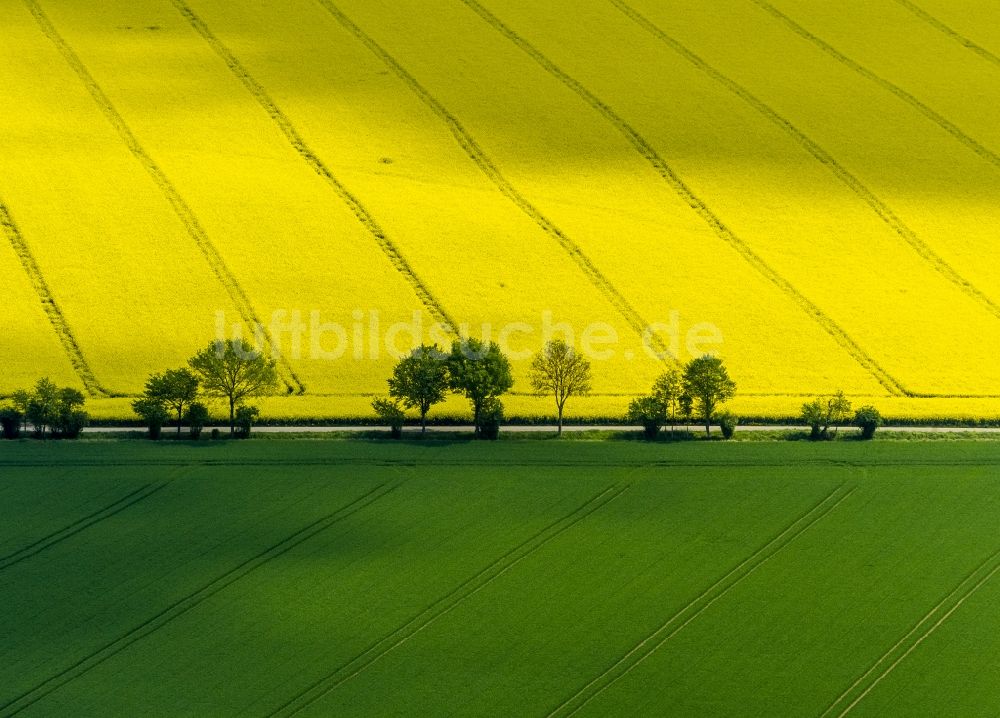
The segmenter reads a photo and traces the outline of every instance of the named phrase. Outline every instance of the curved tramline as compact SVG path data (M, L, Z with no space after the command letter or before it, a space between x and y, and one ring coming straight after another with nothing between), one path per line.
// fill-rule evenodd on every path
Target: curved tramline
M42 272L5 204L0 201L0 225L14 252L17 256L39 299L42 307L64 351L87 392L93 397L105 397L112 394L102 386L91 369L72 330L55 300Z
M556 240L594 287L598 289L619 312L633 330L641 335L650 325L592 262L578 245L537 208L534 204L507 179L496 164L454 115L436 99L391 55L353 21L331 0L317 0L335 19L393 71L433 113L445 123L464 152L501 192L550 237ZM652 336L652 342L667 364L676 365L677 360L658 336Z
M575 79L562 70L531 44L475 0L459 0L479 16L490 26L505 36L546 71L574 92L626 137L631 145L710 227L716 236L731 247L765 278L781 290L815 321L887 390L894 395L913 395L899 381L888 373L875 358L858 345L848 332L774 269L743 240L736 235L714 212L676 173L647 140L613 109L601 100Z
M204 229L189 205L163 171L144 148L129 126L73 49L60 34L36 0L22 0L42 32L53 44L80 80L134 157L140 163L162 192L190 237L201 251L216 277L224 287L248 326L261 328L260 334L265 340L264 351L270 352L274 344L265 325L260 319L249 298ZM304 392L305 388L286 359L279 354L278 363L283 380L290 391Z
M773 124L791 137L822 165L826 167L846 186L872 209L884 223L888 226L924 260L940 274L996 317L1000 319L1000 306L953 267L915 232L891 207L834 157L799 128L740 84L711 65L623 0L609 0L609 2L637 24L699 70L737 96Z
M345 204L374 239L393 265L407 281L435 319L443 325L449 333L456 334L458 325L423 281L415 272L396 245L371 213L360 201L332 172L329 167L308 144L294 124L259 83L239 60L184 0L171 0L172 4L208 44L265 110L298 154L330 187Z

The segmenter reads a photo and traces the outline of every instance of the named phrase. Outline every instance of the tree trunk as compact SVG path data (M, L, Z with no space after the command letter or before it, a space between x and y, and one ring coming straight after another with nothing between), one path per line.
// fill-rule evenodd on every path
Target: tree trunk
M231 396L229 400L230 410L230 428L231 436L235 434L235 421L234 417L235 413L235 404L234 400Z
M558 408L558 421L557 436L561 436L562 432L563 424L563 406L559 405Z
M183 414L182 405L178 408L177 423L177 436L180 437L181 433L181 427Z
M427 411L422 409L421 418L421 434L424 435L426 434L426 415Z

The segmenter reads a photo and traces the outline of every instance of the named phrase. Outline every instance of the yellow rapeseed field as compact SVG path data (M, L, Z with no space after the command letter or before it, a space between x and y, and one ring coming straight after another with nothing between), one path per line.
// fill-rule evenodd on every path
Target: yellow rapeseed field
M506 403L510 415L550 414L549 401L530 395L528 357L548 337L569 331L576 346L594 351L594 394L567 406L573 416L615 416L664 369L708 349L722 354L740 388L732 409L746 416L793 415L806 396L838 390L897 417L979 417L1000 415L1000 270L997 247L1000 211L1000 123L992 109L1000 93L1000 35L986 0L927 1L696 0L549 0L293 0L253 4L226 0L5 0L0 62L0 207L7 218L0 257L4 293L0 396L43 375L87 389L98 417L121 417L150 372L175 366L219 333L243 332L278 350L285 395L263 402L272 416L366 416L372 395L383 392L395 355L419 339L446 344L459 332L501 340L514 356L516 386ZM462 413L465 404L451 399L441 412Z

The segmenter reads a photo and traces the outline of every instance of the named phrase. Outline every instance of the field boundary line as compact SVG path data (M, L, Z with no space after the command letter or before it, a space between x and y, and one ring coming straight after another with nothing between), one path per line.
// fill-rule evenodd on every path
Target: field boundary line
M898 4L934 28L962 45L990 63L1000 66L1000 57L954 29L915 3L910 0L893 0Z
M562 248L595 289L616 309L633 331L642 337L650 325L576 243L514 186L461 122L386 50L351 19L331 0L316 1L345 29L386 65L448 129L466 155L498 190ZM666 344L654 333L649 339L667 365L679 365L679 359L672 354Z
M983 159L1000 168L1000 156L967 134L954 123L938 112L898 85L884 78L857 61L852 59L821 38L814 34L776 7L765 0L747 0L778 20L795 34L810 42L826 54L868 80L902 100Z
M971 572L947 595L926 614L901 638L889 649L861 676L828 706L819 718L824 718L839 707L850 694L857 688L929 621L933 619L938 612L985 568L1000 556L1000 550L990 555ZM921 633L911 645L868 684L866 688L841 712L837 716L841 718L849 713L885 678L912 653L968 599L1000 571L999 562L961 596L938 620Z
M165 173L146 150L78 55L57 30L37 0L23 0L43 35L50 41L84 86L96 104L132 154L154 182L204 257L216 278L227 292L249 330L259 328L255 333L263 338L265 345L262 350L276 354L283 380L290 391L304 393L305 388L285 357L281 354L268 329L260 320L252 303L189 205Z
M552 522L520 543L487 566L432 603L420 613L325 676L311 684L269 714L269 718L280 715L289 716L295 715L313 704L343 684L354 678L390 652L401 646L466 600L485 588L534 553L581 521L621 496L632 487L628 484L610 486L588 500L568 514Z
M154 494L167 486L168 482L163 482L156 485L150 483L116 500L110 504L55 531L14 552L0 558L0 572L38 554L96 524L104 520L112 517Z
M735 80L713 66L623 0L608 0L611 4L648 33L666 45L697 69L738 97L790 137L872 209L875 214L939 274L969 297L981 305L996 318L1000 318L1000 306L985 293L964 277L927 243L858 177L849 170L802 130Z
M0 705L3 716L12 716L29 707L58 689L83 675L164 626L195 608L203 602L272 560L281 556L311 538L369 506L398 488L406 479L380 484L336 510L310 523L183 597L122 635L64 669Z
M90 367L74 334L54 297L42 271L26 242L7 205L0 201L0 222L11 246L41 303L42 308L73 368L88 393L94 397L109 397L113 394L102 386Z
M637 153L644 158L668 185L710 228L717 237L729 246L754 269L790 298L803 311L822 328L859 364L866 370L891 394L910 396L910 392L857 343L840 325L773 268L741 238L698 196L644 137L611 107L549 59L540 51L475 0L458 0L481 18L485 23L504 36L547 72L576 94L603 117L622 134Z
M857 486L842 492L842 484L796 519L777 535L701 593L633 647L605 671L594 678L547 715L551 718L555 716L572 716L655 653L658 649L742 581L748 577L798 537L835 509L856 491ZM685 620L668 633L662 635L689 611L693 611Z
M234 54L211 30L203 19L183 0L171 0L172 4L224 63L231 72L262 107L296 152L318 176L322 178L374 239L391 264L404 278L434 318L452 334L457 334L457 324L412 267L372 214L361 202L335 175L305 140L294 124L265 89Z

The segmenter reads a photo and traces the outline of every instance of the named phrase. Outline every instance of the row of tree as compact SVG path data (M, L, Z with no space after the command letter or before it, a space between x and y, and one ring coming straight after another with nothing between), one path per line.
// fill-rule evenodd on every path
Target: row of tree
M192 438L198 438L209 417L208 407L198 399L222 400L228 403L230 435L248 437L252 425L259 416L258 408L246 403L246 399L273 394L278 384L278 376L274 360L257 351L245 340L214 341L189 359L188 366L151 375L146 383L143 394L132 403L133 410L147 423L151 438L159 438L162 428L171 418L175 420L177 433L180 435L183 424L187 423Z
M0 409L0 425L4 438L14 439L27 432L29 425L33 428L35 436L42 439L51 438L77 438L90 419L83 409L85 397L79 390L68 387L59 387L47 378L43 378L30 390L19 390L15 392L5 406Z
M497 344L466 339L454 341L448 353L432 345L419 346L397 363L388 382L388 397L379 397L372 402L375 411L396 437L400 436L407 408L418 410L422 432L426 431L428 412L451 392L465 396L471 403L476 435L485 438L496 438L503 415L501 398L513 385L509 362ZM693 359L680 368L667 371L656 379L649 394L632 400L626 415L626 422L642 426L647 437L654 438L669 424L672 433L679 423L687 424L696 419L703 424L708 436L713 422L718 424L724 438L732 438L739 420L729 411L719 411L720 406L735 396L737 387L721 359L710 354ZM556 410L558 434L562 433L564 410L570 397L587 395L591 391L592 377L590 361L561 340L552 340L533 358L530 369L530 382L535 393L553 398ZM819 398L803 405L802 418L811 429L810 438L815 440L832 438L850 417L851 403L841 391L832 396ZM871 438L883 420L875 407L864 406L855 413L853 423L860 428L863 438Z
M817 398L802 405L802 419L810 428L810 439L815 440L824 440L835 438L838 429L851 419L852 403L841 390L831 396ZM871 439L883 422L880 412L872 405L861 406L854 414L852 423L861 430L861 436L865 439Z
M452 392L465 396L471 403L476 436L495 439L503 416L501 396L513 386L510 363L497 344L465 339L455 341L448 353L432 345L419 346L397 363L388 382L389 396L376 398L373 407L384 423L388 424L396 437L400 435L407 408L419 411L422 432L426 431L426 417L431 408ZM682 370L671 370L659 377L650 395L631 401L626 420L643 426L648 436L655 437L663 426L695 415L703 419L707 433L713 419L721 421L724 433L731 435L736 419L728 414L716 414L717 406L735 396L736 386L719 357L708 355L691 360ZM571 397L588 395L593 385L590 361L559 339L548 342L532 360L529 377L534 393L552 397L556 409L558 434L562 433L565 406Z
M422 433L426 431L426 415L434 405L443 401L450 391L467 397L471 405L475 435L487 438L496 438L503 418L503 407L500 397L514 385L510 362L496 343L487 344L472 338L454 341L450 352L444 352L434 345L420 345L397 363L388 382L389 398L379 397L372 401L373 408L382 421L389 425L394 436L400 436L405 417L405 409L416 409L419 413Z
M247 437L260 412L246 400L273 394L279 385L275 362L244 340L214 341L187 361L189 366L150 375L143 393L131 406L146 423L152 438L158 438L164 425L174 419L179 436L185 422L196 439L209 419L208 407L200 400L223 400L228 404L230 434ZM428 412L450 393L460 394L470 401L476 437L496 439L503 419L502 396L514 386L510 362L497 344L469 338L454 341L448 352L430 344L418 347L397 362L388 381L388 397L375 398L371 406L396 437L400 436L407 408L419 412L422 433L426 431ZM720 405L734 397L737 388L720 358L706 354L658 377L649 394L631 401L625 420L642 426L647 437L655 438L663 428L700 419L708 435L713 421L719 424L724 438L730 438L739 422L730 412L718 412ZM87 423L83 394L74 388L61 388L44 378L30 391L17 391L0 415L4 436L15 439L30 423L37 435L76 438ZM558 432L562 433L564 409L570 397L588 395L592 385L591 363L561 339L548 342L530 363L530 382L535 393L553 398L557 412ZM807 403L802 406L802 418L811 428L811 439L826 439L849 419L852 406L842 391ZM883 420L876 409L868 405L858 410L853 419L865 438L871 438Z

